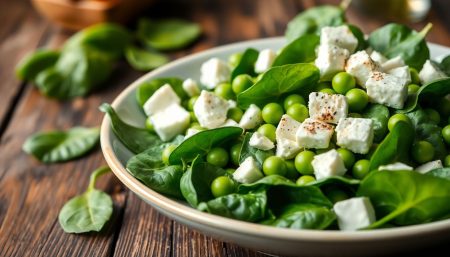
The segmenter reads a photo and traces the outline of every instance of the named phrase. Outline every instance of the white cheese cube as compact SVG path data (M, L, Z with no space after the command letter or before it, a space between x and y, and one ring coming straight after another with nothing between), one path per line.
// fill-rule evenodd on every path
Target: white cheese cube
M255 72L258 73L262 73L271 68L272 64L276 57L276 52L270 49L263 49L259 54L257 60L255 64Z
M312 164L314 171L315 176L317 180L323 179L332 176L341 176L345 174L347 170L345 167L344 162L338 152L334 149L326 152L318 155L315 155L313 159Z
M228 119L219 127L228 127L232 126L235 127L239 127L239 124L235 121L232 119Z
M196 81L190 78L184 80L182 86L184 90L188 95L190 97L192 97L200 94L200 90L198 85Z
M309 94L309 100L308 105L310 117L313 119L319 120L330 123L336 124L342 118L347 117L348 109L348 105L345 96L339 94L335 94L331 95L326 93L318 92L314 92Z
M258 167L256 162L253 157L250 156L245 159L236 170L233 174L233 179L241 183L252 183L264 177L262 173Z
M346 118L340 120L336 128L337 136L337 145L347 149L355 153L364 154L368 153L373 142L374 133L373 130L373 120L364 118Z
M169 106L175 104L180 104L181 100L169 84L165 84L154 92L152 96L146 101L143 107L145 113L149 116L150 116L164 110Z
M443 166L441 160L434 160L436 161L431 161L421 165L415 168L415 172L416 171L423 174L435 169L442 168L443 168Z
M277 127L276 132L276 143L277 141L276 155L286 159L290 159L294 157L300 151L300 147L298 145L296 141L296 133L301 123L300 123L288 115L286 114L282 116L282 117Z
M324 122L315 119L307 118L300 126L296 134L296 139L299 146L303 148L310 148L323 149L328 147L331 138L334 130L332 126Z
M217 128L221 126L227 119L228 105L227 101L208 91L203 90L194 105L194 112L201 126L210 129Z
M341 48L347 49L350 53L354 52L358 44L358 40L353 34L349 27L345 25L334 27L322 27L320 35L320 45L334 45Z
M429 60L427 60L419 73L419 77L423 85L427 84L433 81L447 77L445 73L440 70L439 67Z
M160 111L150 117L150 120L154 127L155 131L160 138L164 141L168 141L172 139L177 135L183 133L185 129L189 126L190 120L190 114L178 104L173 104L168 107L162 111Z
M227 82L230 78L231 73L230 68L227 63L217 58L212 58L206 62L202 64L201 69L201 74L200 81L206 88L211 89L215 88L219 84L223 82Z
M392 69L394 69L400 67L405 66L405 61L404 63L403 59L399 56L392 58L385 62L381 65L381 70L385 71L386 72Z
M252 147L262 150L266 151L274 148L274 144L270 139L258 132L254 132L251 137L249 141L249 145Z
M386 165L382 165L378 167L378 170L394 171L399 170L412 170L414 169L410 166L400 162L396 162L391 164Z
M370 53L370 58L374 61L380 65L386 62L387 60L388 62L388 59L380 53L376 51L372 51L371 55Z
M404 79L399 78L393 75L388 74L381 72L373 72L370 76L366 83L367 91L368 96L370 101L376 103L383 104L390 107L398 109L402 109L407 98L407 87Z
M367 227L376 221L375 211L368 197L355 197L349 199L337 202L334 206L333 209L337 217L338 225L341 230L353 231L361 229Z
M251 104L247 110L244 113L239 123L239 126L245 129L252 129L256 127L263 122L261 111L261 109L257 106L253 104Z
M188 128L186 132L184 140L185 140L190 137L202 131L202 130L197 129L193 128Z
M371 72L380 70L380 68L378 64L370 58L366 51L362 50L357 52L349 57L346 63L345 67L345 71L355 77L357 83L364 88L369 77Z
M404 81L405 85L409 85L411 82L411 74L408 66L404 66L396 68L387 71L388 74L393 75L399 78L403 81Z
M346 49L338 47L334 45L320 45L318 48L317 57L315 61L315 64L320 71L321 78L325 80L329 80L337 73L344 70L346 60L349 56L349 51Z

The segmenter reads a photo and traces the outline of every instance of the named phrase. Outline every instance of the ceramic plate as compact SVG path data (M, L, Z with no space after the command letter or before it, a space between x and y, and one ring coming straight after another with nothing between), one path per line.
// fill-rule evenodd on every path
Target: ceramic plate
M297 230L278 228L234 220L198 211L184 203L164 196L148 188L128 173L125 168L127 160L133 155L118 139L111 130L109 119L104 117L101 128L101 145L103 153L108 164L117 177L131 190L141 198L160 212L181 223L221 240L230 242L258 250L277 254L311 256L336 256L336 254L348 256L365 256L409 250L422 247L445 240L450 240L450 220L446 220L427 224L370 231L345 232L337 231ZM174 77L199 79L201 64L210 58L217 57L226 60L232 53L241 52L250 47L258 49L270 48L276 50L280 49L285 43L284 38L269 38L232 44L215 48L180 59L147 74L138 79L122 92L114 101L112 105L126 122L142 127L146 117L135 101L135 90L144 81L160 77ZM437 59L450 54L450 48L434 44L429 44L432 58Z

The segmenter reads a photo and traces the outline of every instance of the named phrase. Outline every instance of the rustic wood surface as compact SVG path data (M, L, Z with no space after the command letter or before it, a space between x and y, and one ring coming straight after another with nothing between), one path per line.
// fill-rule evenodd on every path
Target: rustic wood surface
M98 126L103 114L96 109L103 102L111 102L127 85L143 74L132 70L123 61L107 83L107 87L86 97L66 102L60 102L43 98L32 85L18 81L14 73L14 67L25 54L39 47L59 47L71 33L50 24L36 13L29 2L24 0L0 0L0 163L0 256L188 256L267 256L258 252L215 240L175 222L157 212L124 187L111 174L97 186L112 195L115 207L113 219L103 232L80 235L64 234L57 221L57 216L61 207L67 200L84 191L91 171L105 163L99 149L81 159L63 164L43 165L21 151L21 146L27 136L39 130L66 129L76 125ZM204 30L202 38L188 49L171 53L171 57L176 58L219 45L243 40L283 35L286 24L299 10L319 4L340 2L306 0L302 1L246 0L234 1L226 0L214 1L210 0L180 1L159 1L145 13L151 17L180 17L199 22ZM433 1L433 7L426 21L410 25L419 30L429 21L435 25L427 38L429 41L450 46L450 2L445 0ZM389 21L365 16L351 7L348 12L349 21L358 25L367 33ZM441 246L423 250L423 256L439 252L448 253L448 247Z

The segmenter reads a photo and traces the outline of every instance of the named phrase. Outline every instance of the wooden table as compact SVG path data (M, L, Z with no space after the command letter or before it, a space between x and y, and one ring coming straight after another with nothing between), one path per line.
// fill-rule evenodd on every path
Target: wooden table
M64 202L85 190L91 171L105 163L100 149L81 159L63 164L43 165L21 151L21 146L28 135L41 130L67 129L76 125L89 126L98 126L103 116L96 108L103 102L110 102L129 84L143 74L132 70L125 62L121 63L103 89L87 97L65 102L60 102L45 98L30 84L18 81L14 74L14 67L24 55L40 47L59 47L71 33L50 24L33 10L29 2L24 0L0 0L0 7L0 163L0 256L194 256L265 256L254 251L207 237L161 215L127 189L111 175L101 180L98 187L112 195L114 202L114 217L103 232L80 235L67 234L62 231L57 220L58 213ZM173 59L219 45L250 39L283 35L286 23L302 9L326 2L335 3L339 1L290 1L258 0L234 1L226 0L214 1L160 1L147 12L152 17L183 17L200 23L204 31L203 37L189 49L171 53ZM450 20L448 13L450 1L440 0L435 2L427 20L435 24L427 38L429 41L450 46ZM387 22L359 14L351 7L348 12L349 21L358 25L367 33ZM425 22L410 25L417 29L423 28Z

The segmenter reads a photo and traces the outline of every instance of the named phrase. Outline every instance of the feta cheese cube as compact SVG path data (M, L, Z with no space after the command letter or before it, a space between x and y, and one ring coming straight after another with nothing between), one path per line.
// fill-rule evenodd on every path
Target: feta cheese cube
M150 120L154 127L155 131L160 138L164 141L168 141L172 139L177 135L183 133L185 129L189 126L190 120L190 114L178 104L173 104L163 110L158 112L150 117Z
M241 183L252 183L264 177L253 157L250 156L245 159L236 170L233 174L233 179Z
M258 132L254 132L251 137L249 141L249 145L252 147L262 150L266 151L274 148L274 144L270 139Z
M232 119L228 119L219 127L228 127L232 126L235 127L239 127L239 124L235 121Z
M190 78L184 80L182 86L184 90L188 95L190 97L192 97L200 94L200 90L198 85L196 81Z
M391 164L386 165L382 165L378 167L378 170L394 171L399 170L412 170L414 169L410 166L400 162L396 162Z
M334 206L333 209L337 217L338 225L341 230L353 231L367 227L376 221L375 211L368 197L355 197L349 199L337 202Z
M259 54L257 60L255 64L255 72L258 73L262 73L271 68L272 64L276 57L276 52L270 49L263 49Z
M403 59L399 56L392 58L385 62L381 65L381 70L385 71L385 72L390 70L393 69L400 67L405 66Z
M317 57L315 61L315 64L320 71L321 78L325 80L329 80L337 73L344 70L346 60L349 56L349 51L346 49L338 47L334 45L320 45L318 48Z
M338 152L334 149L326 152L318 155L315 155L313 159L312 164L314 171L315 176L317 180L323 179L332 176L341 176L345 174L347 170L345 167L344 162Z
M354 52L358 44L358 40L353 34L349 27L345 25L334 27L322 27L320 35L320 45L334 45L341 48L347 49L350 53Z
M441 160L434 160L436 161L431 161L421 165L415 168L415 172L416 171L423 174L435 169L442 168L443 168L443 166Z
M336 128L337 136L337 145L347 149L355 153L364 154L368 153L373 142L374 133L373 128L373 120L364 118L346 118L340 120Z
M364 88L369 77L371 72L380 70L380 68L378 64L370 58L366 51L362 50L357 52L349 57L346 63L345 67L345 71L355 77L357 83Z
M152 96L145 102L143 108L146 115L150 116L160 111L166 110L165 109L169 106L175 104L180 104L181 100L169 84L165 84L154 92Z
M407 98L407 87L404 79L399 78L393 75L388 74L381 72L373 72L370 76L366 83L367 91L367 95L369 96L369 100L376 103L383 104L390 107L398 109L402 109Z
M309 118L307 118L300 126L296 134L296 139L299 146L303 148L310 148L323 149L328 147L331 138L334 130L332 126L322 121Z
M388 74L393 75L399 78L403 81L404 81L405 85L409 85L411 82L411 74L408 66L403 66L401 67L395 68L387 71Z
M427 60L419 73L419 77L423 85L427 84L433 81L447 77L445 73L440 70L439 67L429 60Z
M310 117L313 119L319 120L330 123L336 124L342 118L347 117L348 109L348 105L345 96L339 94L335 94L331 95L326 93L318 92L314 92L309 94L309 99L308 106Z
M296 141L296 133L301 123L300 123L288 115L286 114L282 116L282 117L277 127L276 132L276 143L277 141L276 155L286 159L290 159L294 157L300 151L300 147L298 145Z
M194 112L201 126L210 129L216 128L221 126L227 119L228 103L227 101L208 91L203 90L194 105Z
M261 111L261 109L257 106L253 104L251 104L247 110L244 113L239 123L239 126L245 129L252 129L256 127L263 122Z
M371 55L370 53L370 58L374 61L380 65L386 62L387 60L388 62L388 59L380 53L376 51L372 51Z
M206 62L202 64L201 69L201 74L200 81L206 88L211 89L215 88L219 84L223 82L227 82L230 78L231 73L230 68L227 63L217 58L211 58Z

